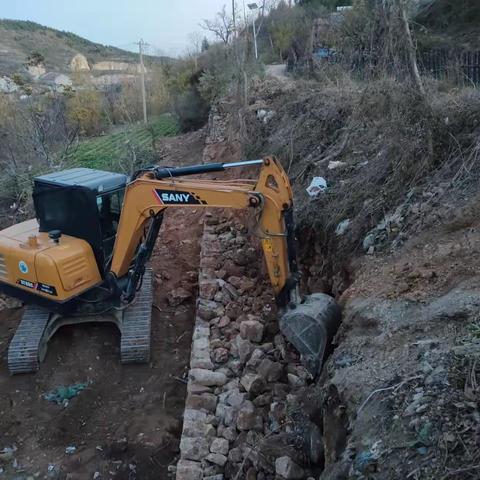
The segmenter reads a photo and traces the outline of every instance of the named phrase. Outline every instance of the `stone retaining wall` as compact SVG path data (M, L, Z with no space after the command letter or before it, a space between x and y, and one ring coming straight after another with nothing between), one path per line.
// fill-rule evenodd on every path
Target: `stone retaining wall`
M249 216L250 212L216 209L206 215L200 255L199 288L182 436L180 447L181 454L176 470L176 480L233 480L306 479L312 470L323 464L323 440L319 429L311 420L321 423L317 416L318 398L311 403L316 407L309 408L310 375L301 364L298 355L289 346L279 331L276 305L270 283L265 274L263 254L256 233L255 219ZM204 157L206 162L239 161L238 141L226 142L229 119L228 109L218 109L211 115Z
M299 422L298 397L294 394L300 392L309 379L308 373L301 365L295 353L289 349L278 329L277 314L270 286L263 275L262 254L242 223L223 217L219 218L207 213L201 247L199 290L182 438L180 446L181 456L176 472L176 480L273 479L276 473L286 479L305 478L305 471L299 465L311 462L308 452L312 449L304 445L306 437L318 439L317 457L321 456L321 436L315 426L304 419Z

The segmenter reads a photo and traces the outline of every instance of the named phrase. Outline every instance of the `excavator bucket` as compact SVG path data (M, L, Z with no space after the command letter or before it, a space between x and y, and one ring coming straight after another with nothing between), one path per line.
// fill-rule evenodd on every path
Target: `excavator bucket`
M338 329L341 321L341 309L334 299L328 295L320 293L316 293L306 297L303 303L295 305L293 308L284 313L280 319L280 328L283 334L287 339L297 350L301 355L302 361L309 372L316 377L321 370L327 349Z

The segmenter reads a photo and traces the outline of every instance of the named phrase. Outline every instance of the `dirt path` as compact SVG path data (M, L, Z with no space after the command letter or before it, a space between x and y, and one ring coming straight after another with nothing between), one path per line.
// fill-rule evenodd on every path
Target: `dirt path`
M287 83L291 83L292 79L287 75L286 65L284 64L274 64L270 65L266 65L265 69L267 77L268 76L269 76L273 77L282 82Z
M153 315L152 358L150 365L122 366L119 361L119 335L114 326L94 324L76 327L64 327L52 339L46 360L38 374L12 377L8 376L6 359L8 346L22 314L22 310L5 310L0 313L0 451L7 446L17 449L10 458L0 455L0 478L52 478L76 480L113 478L122 480L167 478L169 465L175 462L182 425L185 391L185 385L180 380L188 369L195 302L200 238L202 230L202 211L177 211L167 213L151 263L155 273L155 290ZM165 140L162 150L164 157L161 164L176 165L201 162L204 140L200 133ZM44 400L43 394L63 385L79 383L88 383L88 388L70 401L66 408ZM168 306L167 295L175 288L180 286L192 292L192 297L179 307ZM75 454L66 455L65 448L75 446Z

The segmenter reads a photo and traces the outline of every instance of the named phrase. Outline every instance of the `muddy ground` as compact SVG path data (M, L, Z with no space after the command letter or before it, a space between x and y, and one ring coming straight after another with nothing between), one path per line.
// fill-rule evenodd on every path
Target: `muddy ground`
M12 454L0 457L0 478L67 478L72 479L113 478L122 480L167 478L168 468L177 459L186 386L183 380L188 368L196 293L199 258L199 242L202 230L202 210L178 210L167 213L151 263L155 276L155 290L152 320L152 359L149 365L121 366L119 359L119 334L114 326L93 324L62 328L51 341L45 363L36 375L8 376L7 355L8 346L22 315L22 309L0 311L0 451L7 446L17 450ZM204 143L203 132L197 132L164 141L161 147L161 165L182 165L201 162ZM42 396L58 387L77 383L88 383L88 387L64 407L47 401ZM170 307L166 295L179 286L191 292L192 296L180 306ZM66 447L75 447L75 453L66 455Z

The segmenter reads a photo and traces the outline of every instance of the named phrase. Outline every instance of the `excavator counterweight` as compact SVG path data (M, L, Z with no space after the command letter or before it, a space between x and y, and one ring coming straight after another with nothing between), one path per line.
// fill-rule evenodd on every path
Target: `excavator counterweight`
M35 179L33 196L37 220L31 220L0 231L0 290L21 299L29 306L9 348L9 365L11 373L24 373L37 370L46 352L48 340L61 325L97 321L110 321L117 325L122 335L121 346L122 362L143 362L149 360L150 324L152 296L151 275L147 268L161 225L165 210L169 208L214 208L253 209L258 220L258 234L261 240L267 269L281 314L280 329L301 354L305 364L313 376L318 373L328 344L338 328L340 315L338 307L332 298L320 293L302 299L299 293L299 277L296 256L293 214L293 196L288 177L274 156L263 159L232 163L219 163L176 168L150 167L136 172L129 181L125 175L81 168L40 176ZM256 167L260 170L257 179L221 180L189 178L193 175L223 171L239 167Z

